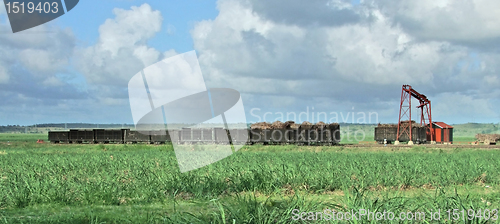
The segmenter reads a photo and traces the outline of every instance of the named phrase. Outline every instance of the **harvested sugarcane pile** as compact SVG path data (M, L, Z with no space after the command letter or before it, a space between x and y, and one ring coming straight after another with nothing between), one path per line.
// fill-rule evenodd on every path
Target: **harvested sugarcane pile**
M292 121L286 121L285 124L285 128L288 129L297 129L301 126L299 125L294 123L296 122Z
M305 130L310 129L312 129L313 125L312 123L305 121L300 125L300 128Z
M274 129L285 129L287 124L280 121L277 121L273 122L271 126L273 130Z
M257 122L259 123L255 123L251 125L251 129L272 129L272 128L271 124L270 124L266 122Z
M394 128L395 126L397 129L398 125L399 124L380 124L379 122L378 127ZM411 122L411 126L414 127L424 127L421 124L417 123L416 122L412 120ZM409 121L401 121L401 125L404 126L405 126L409 125Z
M251 129L259 129L263 130L268 129L274 130L283 129L299 129L299 128L304 130L313 129L321 129L328 128L332 129L339 128L339 124L337 123L333 123L329 124L322 122L321 121L315 124L306 121L301 124L297 124L293 121L287 121L283 123L284 122L278 121L276 121L271 124L266 122L261 122L255 123L250 126Z
M315 129L324 129L327 125L327 124L321 121L319 122L317 122L314 126Z
M492 143L497 141L500 140L500 134L476 134L475 138L480 142L487 142Z
M293 121L288 121L284 123L287 123L287 128L290 129L298 129L300 128L300 124L297 124Z
M411 126L414 127L421 127L423 126L419 123L416 123L413 119L411 122ZM408 125L409 123L409 121L407 120L405 121L401 121L401 124L404 125Z
M392 128L393 127L397 127L397 124L380 124L379 122L378 127L387 127Z

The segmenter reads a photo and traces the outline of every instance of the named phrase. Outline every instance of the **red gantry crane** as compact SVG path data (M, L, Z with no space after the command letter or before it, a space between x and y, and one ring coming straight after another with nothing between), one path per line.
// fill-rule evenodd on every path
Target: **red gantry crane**
M397 135L397 141L399 141L400 137L406 135L410 141L413 141L412 136L412 131L411 108L411 101L412 97L418 100L420 104L416 107L421 109L421 117L420 124L426 128L428 124L427 133L427 137L431 142L435 141L434 136L434 129L432 124L431 107L431 103L429 99L425 95L421 94L414 89L409 85L403 85L402 89L400 107Z

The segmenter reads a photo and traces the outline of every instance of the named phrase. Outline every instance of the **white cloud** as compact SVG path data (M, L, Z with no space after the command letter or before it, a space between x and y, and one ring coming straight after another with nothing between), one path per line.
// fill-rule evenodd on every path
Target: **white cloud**
M299 25L308 27L325 26L341 26L346 24L350 24L362 22L369 19L358 13L358 9L353 6L350 0L317 0L313 1L293 0L276 0L272 1L262 0L250 0L246 1L239 1L248 8L252 8L253 13L257 14L264 19L279 23Z
M161 11L153 10L149 4L144 4L138 7L134 6L133 5L130 10L116 8L112 11L115 15L115 19L107 19L99 28L100 37L99 38L100 45L103 50L111 52L114 57L121 48L133 48L138 44L145 44L146 40L154 36L158 32L160 31L161 25L163 19L160 12Z
M339 10L348 9L352 9L352 7L353 7L351 3L347 1L337 0L330 0L330 1L326 3L326 5L334 9L341 9Z
M77 66L90 83L116 85L126 86L126 84L131 77L142 69L160 60L161 53L155 49L147 46L147 40L153 37L156 33L160 31L163 18L160 12L151 8L149 4L144 4L138 7L134 6L129 10L119 9L114 9L115 18L106 20L99 28L99 38L96 45L86 48L77 50Z
M460 59L467 56L467 50L462 47L452 46L446 42L439 42L435 41L425 42L418 42L411 36L405 32L398 26L393 26L391 21L374 9L373 14L375 21L369 25L360 24L345 26L337 28L329 28L327 31L328 35L327 42L324 43L328 53L333 58L335 58L335 64L331 69L336 70L343 79L361 83L382 84L392 84L411 83L415 85L431 85L439 76L448 75L434 72L441 67L452 66Z
M444 42L418 42L398 26L394 26L391 20L375 9L370 12L375 22L367 24L363 23L338 26L309 27L290 24L277 23L261 17L242 1L223 0L218 2L220 13L214 21L203 21L197 24L192 32L196 49L199 53L202 66L207 69L210 82L233 82L234 86L245 88L242 83L250 83L257 93L270 83L286 88L265 88L269 91L284 93L292 88L301 89L311 88L314 82L334 84L339 81L358 83L383 84L399 84L403 82L411 82L417 84L430 84L438 74L433 73L437 67L453 66L455 61L467 55L465 48L456 47ZM312 82L294 82L298 80L307 80Z
M143 45L141 46L139 46L135 47L133 54L133 55L141 61L143 65L149 65L154 63L159 59L160 53L156 49L147 47L148 46Z
M180 54L173 49L171 49L169 50L164 52L163 55L163 59L171 57L176 55L178 54Z
M490 85L493 86L498 86L500 84L500 80L499 80L498 76L496 76L488 75L483 78L485 83Z
M70 58L65 57L61 57L60 52L52 51L48 49L37 49L29 48L31 49L26 49L19 51L18 56L19 54L19 60L30 70L35 74L53 74L64 67L64 66L68 65L68 59ZM68 55L72 53L69 49Z
M43 85L46 86L50 87L63 86L64 84L61 80L56 77L52 76L53 77L49 77L42 82Z
M9 79L9 74L7 73L7 69L0 64L0 84L3 84L8 83Z
M107 97L98 97L98 104L108 106L119 106L128 105L129 103L127 99L119 99Z
M36 82L52 77L59 72L64 72L69 64L69 58L72 56L75 43L75 38L70 30L42 25L20 33L11 33L9 25L0 25L0 60L0 67L2 71L3 83L14 80L11 74L16 74L16 79L20 76L19 72L28 72L30 77L31 81ZM10 73L11 75L10 79L8 78Z
M402 24L409 32L418 37L426 39L448 40L468 42L476 42L487 39L496 38L500 36L500 6L500 2L493 0L461 0L457 1L447 0L442 0L438 1L432 0L415 1L409 0L395 1L373 1L373 4L378 5L389 17L397 19L398 23Z

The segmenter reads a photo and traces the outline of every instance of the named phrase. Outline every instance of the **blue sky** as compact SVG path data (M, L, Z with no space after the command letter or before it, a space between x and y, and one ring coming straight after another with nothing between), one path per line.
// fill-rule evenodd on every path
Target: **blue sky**
M495 123L500 122L500 68L499 61L500 17L494 9L500 7L500 3L492 0L439 1L337 0L304 1L300 0L221 0L215 1L197 0L179 1L83 0L70 12L44 25L14 34L10 30L4 8L0 8L0 125L64 122L115 123L133 123L126 84L136 73L152 64L176 54L196 50L200 65L207 88L223 87L236 89L241 93L248 121L253 122L263 119L264 113L269 122L280 118L280 114L299 114L305 111L330 114L326 121L342 121L342 117L372 113L378 113L378 120L370 122L393 123L397 121L402 84L409 84L432 100L433 119L450 123L482 122Z

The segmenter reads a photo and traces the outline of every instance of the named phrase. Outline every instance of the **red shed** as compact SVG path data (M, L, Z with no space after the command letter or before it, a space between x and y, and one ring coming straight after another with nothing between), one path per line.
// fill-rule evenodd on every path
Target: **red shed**
M453 127L443 122L433 122L433 126L435 135L434 138L437 143L447 143L451 144L453 141Z

